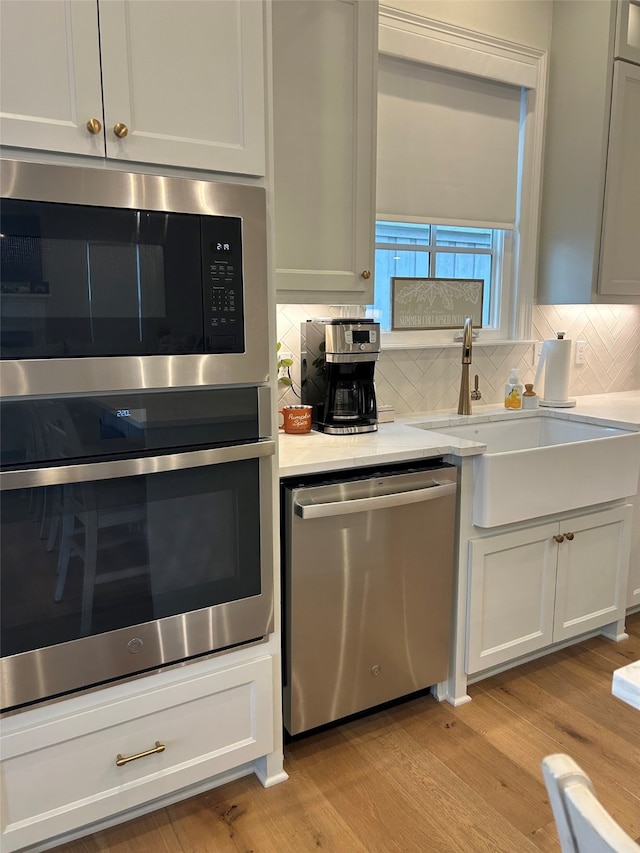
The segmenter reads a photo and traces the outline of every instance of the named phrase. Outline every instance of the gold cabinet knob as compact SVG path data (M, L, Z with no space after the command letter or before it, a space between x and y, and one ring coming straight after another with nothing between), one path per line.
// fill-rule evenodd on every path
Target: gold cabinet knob
M569 541L572 541L574 538L574 533L570 532L568 532L564 534L565 538Z
M100 121L96 118L92 118L87 121L86 126L87 129L92 135L96 135L100 133L102 129L102 125Z
M366 280L367 280L371 277L371 273L369 270L365 270L361 273L361 277Z
M119 122L114 125L113 131L115 136L121 139L127 136L128 132L128 127L124 124Z
M560 534L557 534L553 536L554 540L558 543L562 543L564 540L564 536Z

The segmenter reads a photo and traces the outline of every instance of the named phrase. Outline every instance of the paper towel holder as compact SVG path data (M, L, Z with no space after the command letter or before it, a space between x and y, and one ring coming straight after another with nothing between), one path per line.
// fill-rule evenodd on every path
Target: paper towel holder
M558 386L558 381L550 383L547 373L549 368L547 363L545 371L544 393L539 400L539 405L543 407L564 408L574 407L577 400L568 398L569 373L572 342L565 338L565 331L557 331L555 339L544 341L536 374L534 384L538 385L539 378L548 356L551 346L560 344L561 349L554 347L554 354L552 358L556 370L560 370L567 373L561 381L562 389ZM560 393L552 393L560 391Z

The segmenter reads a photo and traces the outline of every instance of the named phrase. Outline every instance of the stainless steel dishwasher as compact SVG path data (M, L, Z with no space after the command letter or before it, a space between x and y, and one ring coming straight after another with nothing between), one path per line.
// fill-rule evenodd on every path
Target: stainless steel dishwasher
M345 472L331 478L325 475L285 480L282 487L283 535L284 662L284 715L286 731L293 735L426 688L447 678L452 612L454 531L456 514L457 469L439 459L413 464Z

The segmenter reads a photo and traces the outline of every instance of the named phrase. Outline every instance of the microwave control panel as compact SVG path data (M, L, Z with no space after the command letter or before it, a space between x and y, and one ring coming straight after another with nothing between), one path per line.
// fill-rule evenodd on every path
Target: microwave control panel
M241 353L245 351L243 274L242 255L242 236L241 219L233 217L212 216L202 219L202 247L205 351L209 353Z

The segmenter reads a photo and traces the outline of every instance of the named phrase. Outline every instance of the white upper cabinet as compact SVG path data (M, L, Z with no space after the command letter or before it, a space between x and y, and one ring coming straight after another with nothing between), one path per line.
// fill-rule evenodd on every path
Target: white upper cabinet
M618 0L616 31L615 56L635 63L640 64L640 0Z
M258 0L231 0L166 2L162 0L101 0L99 6L107 157L235 173L265 175L264 126L263 4ZM121 140L114 129L123 125L129 130Z
M105 157L104 137L102 133L92 134L87 128L87 122L93 119L102 124L103 119L97 3L68 0L2 0L0 12L0 141L3 145Z
M169 3L158 0L47 0L25 3L19 0L2 2L2 141L4 145L101 156L120 161L131 161L251 175L265 175L264 6L261 0L181 0Z
M600 261L600 293L640 297L640 67L618 59L615 63L607 172L606 177L601 256Z
M638 86L628 74L629 64L615 58L616 29L625 3L603 0L582 3L571 0L556 0L553 5L552 39L542 199L537 294L539 303L640 302L637 236L640 232L640 203L637 195L638 177L638 129L640 122ZM614 91L614 65L619 67ZM636 5L626 3L627 12Z
M273 23L274 181L276 280L279 302L364 303L372 302L373 279L375 200L378 3L371 0L275 0L272 7Z

